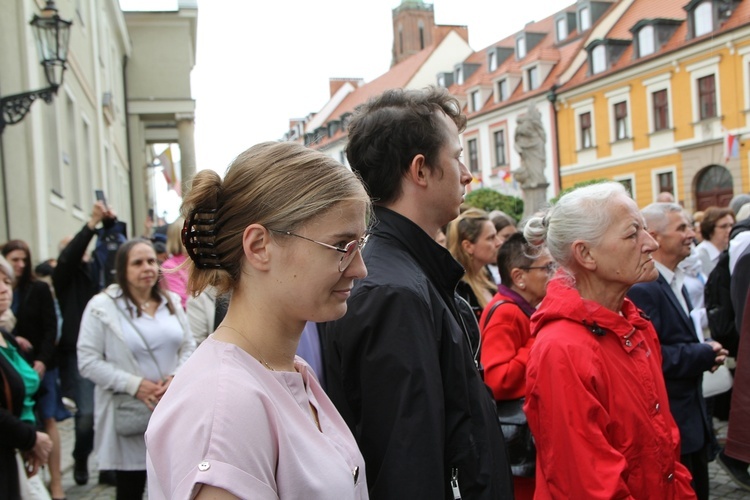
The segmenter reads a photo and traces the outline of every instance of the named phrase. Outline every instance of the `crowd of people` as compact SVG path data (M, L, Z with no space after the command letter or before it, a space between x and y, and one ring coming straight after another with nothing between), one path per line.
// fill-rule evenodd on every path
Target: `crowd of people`
M131 240L112 208L97 200L83 229L61 242L59 256L33 270L30 246L17 239L2 245L0 264L0 433L0 498L27 499L31 488L61 500L59 421L72 417L62 398L70 398L75 415L74 478L79 485L89 482L89 456L95 451L100 481L115 484L117 500L149 499L312 498L398 499L708 498L708 462L716 459L740 487L750 491L750 306L750 195L737 196L728 207L689 214L666 195L641 210L617 181L576 188L549 207L520 222L507 214L466 207L463 194L472 177L463 162L459 135L467 123L457 100L440 88L388 91L359 107L349 123L347 168L323 153L290 142L261 143L238 155L222 177L207 169L196 174L183 201L182 218ZM703 397L727 365L733 373L734 387L722 389L729 425L725 448L716 441L712 416L722 414L720 397ZM48 467L49 485L40 482L38 469Z

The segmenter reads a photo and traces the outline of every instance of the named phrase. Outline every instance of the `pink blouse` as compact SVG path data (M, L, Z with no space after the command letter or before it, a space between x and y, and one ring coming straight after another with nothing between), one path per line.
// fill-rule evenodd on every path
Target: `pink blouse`
M269 371L254 358L235 345L219 341L209 336L181 368L153 415L146 434L149 499L189 499L195 495L201 483L224 489L240 498L267 499L368 499L364 461L353 436L304 360L298 357L295 361L296 372ZM309 406L316 407L322 433L318 430Z

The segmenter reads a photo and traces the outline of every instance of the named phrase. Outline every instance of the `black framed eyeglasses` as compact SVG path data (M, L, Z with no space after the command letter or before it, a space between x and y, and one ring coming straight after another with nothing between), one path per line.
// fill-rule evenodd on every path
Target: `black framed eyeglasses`
M338 268L339 272L344 272L354 259L357 251L361 252L364 248L368 240L370 235L366 234L358 240L351 241L342 247L333 246L289 231L275 230L271 229L272 232L295 237L315 243L329 249L334 250L343 254L339 262Z
M549 275L553 275L557 270L559 266L556 262L550 262L543 266L522 266L519 268L526 270L538 269L543 270Z

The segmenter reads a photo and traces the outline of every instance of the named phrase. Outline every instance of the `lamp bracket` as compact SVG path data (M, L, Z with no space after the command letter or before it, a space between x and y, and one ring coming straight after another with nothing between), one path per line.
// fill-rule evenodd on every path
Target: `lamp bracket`
M48 104L52 102L53 98L57 91L57 87L48 87L48 88L11 95L0 98L0 134L5 126L15 124L21 121L29 111L34 101L40 98Z

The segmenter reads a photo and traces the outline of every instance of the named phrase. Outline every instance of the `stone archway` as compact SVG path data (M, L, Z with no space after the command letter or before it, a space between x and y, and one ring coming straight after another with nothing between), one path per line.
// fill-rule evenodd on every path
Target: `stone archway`
M729 203L733 196L733 181L731 173L725 167L718 165L711 165L700 171L696 177L695 192L696 206L696 210L702 211L711 206L726 207Z

